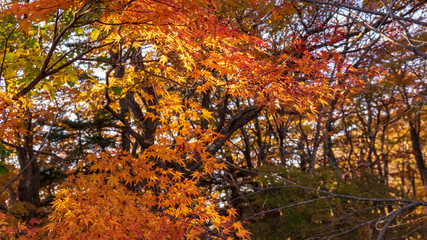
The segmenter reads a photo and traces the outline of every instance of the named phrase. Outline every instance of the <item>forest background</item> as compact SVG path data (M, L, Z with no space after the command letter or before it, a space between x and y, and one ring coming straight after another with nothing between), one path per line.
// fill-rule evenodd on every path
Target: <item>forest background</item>
M0 7L0 238L5 239L370 239L420 239L427 235L426 100L427 0L328 1L312 0L2 0Z

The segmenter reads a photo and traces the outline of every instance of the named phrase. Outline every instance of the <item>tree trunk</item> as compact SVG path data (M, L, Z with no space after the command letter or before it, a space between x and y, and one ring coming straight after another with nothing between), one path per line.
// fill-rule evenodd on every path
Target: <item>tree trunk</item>
M314 172L316 161L316 155L319 148L319 146L321 142L320 134L321 128L321 118L320 115L316 123L316 132L313 141L313 146L311 150L312 151L309 151L308 162L309 166L308 171L309 174L313 174ZM309 146L310 145L307 146L309 150Z
M20 201L28 202L32 204L37 207L40 205L40 199L39 195L40 187L40 178L39 167L37 161L33 160L34 156L32 149L33 136L31 132L32 128L32 121L30 116L26 121L26 125L27 134L23 137L24 143L23 148L16 148L19 164L21 169L23 169L29 164L30 164L28 168L22 173L22 177L18 185L18 197Z
M427 170L425 162L423 158L422 148L420 138L420 127L421 123L420 114L417 114L416 116L412 118L413 119L409 121L411 140L413 153L416 161L417 166L423 185L426 190L427 188Z
M330 166L335 169L338 169L338 165L333 151L332 148L333 142L332 144L332 139L330 134L333 130L332 126L333 120L333 115L337 101L336 97L332 102L330 106L327 121L325 125L325 133L324 148L324 152L325 156L327 159Z

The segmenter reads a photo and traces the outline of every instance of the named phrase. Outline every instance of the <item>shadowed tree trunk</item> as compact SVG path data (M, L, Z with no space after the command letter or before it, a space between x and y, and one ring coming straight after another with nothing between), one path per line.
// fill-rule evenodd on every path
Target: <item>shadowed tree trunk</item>
M426 190L427 188L427 170L425 162L423 158L422 148L420 138L421 120L419 112L418 114L417 114L409 121L410 131L411 140L413 153L416 161L417 166L423 185Z
M28 113L28 118L26 121L26 126L27 134L23 138L23 148L16 148L19 164L21 169L23 169L29 164L30 164L28 168L22 173L22 177L18 185L18 197L20 201L24 201L32 204L37 208L40 204L40 199L39 195L40 187L40 178L39 167L37 161L32 159L35 157L32 150L33 136L31 131L32 129L32 124L31 113Z
M338 169L338 166L335 155L332 149L332 138L330 133L334 132L333 131L333 126L332 128L333 120L333 116L336 104L338 99L336 97L331 103L328 115L327 121L325 125L325 131L324 150L324 154L328 161L330 166L335 169Z

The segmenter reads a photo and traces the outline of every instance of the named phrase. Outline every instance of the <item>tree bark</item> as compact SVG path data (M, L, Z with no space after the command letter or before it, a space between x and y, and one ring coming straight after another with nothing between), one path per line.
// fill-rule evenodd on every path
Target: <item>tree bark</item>
M332 124L333 122L333 116L336 104L337 104L338 99L336 96L332 102L330 106L327 121L325 125L325 132L324 149L324 153L328 161L330 166L335 169L338 169L338 166L335 155L332 149L332 138L330 134L333 130Z
M427 189L427 170L425 162L423 158L422 147L420 139L420 130L421 122L420 115L419 113L409 121L410 131L411 140L413 153L414 155L417 166L424 188Z
M26 121L26 125L27 135L23 136L24 144L23 148L16 148L19 164L21 169L25 168L29 164L31 165L22 173L22 177L18 185L18 197L20 201L28 202L32 204L37 208L40 204L40 199L39 195L40 187L40 178L39 167L37 161L32 161L34 154L32 150L33 135L31 131L32 129L32 120L30 115Z

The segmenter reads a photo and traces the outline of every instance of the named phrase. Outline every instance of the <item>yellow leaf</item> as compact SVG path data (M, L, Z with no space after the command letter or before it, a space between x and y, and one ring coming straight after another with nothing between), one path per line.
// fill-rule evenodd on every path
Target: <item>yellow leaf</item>
M168 57L164 55L163 54L160 58L159 62L164 65L165 64L167 63L168 59Z

